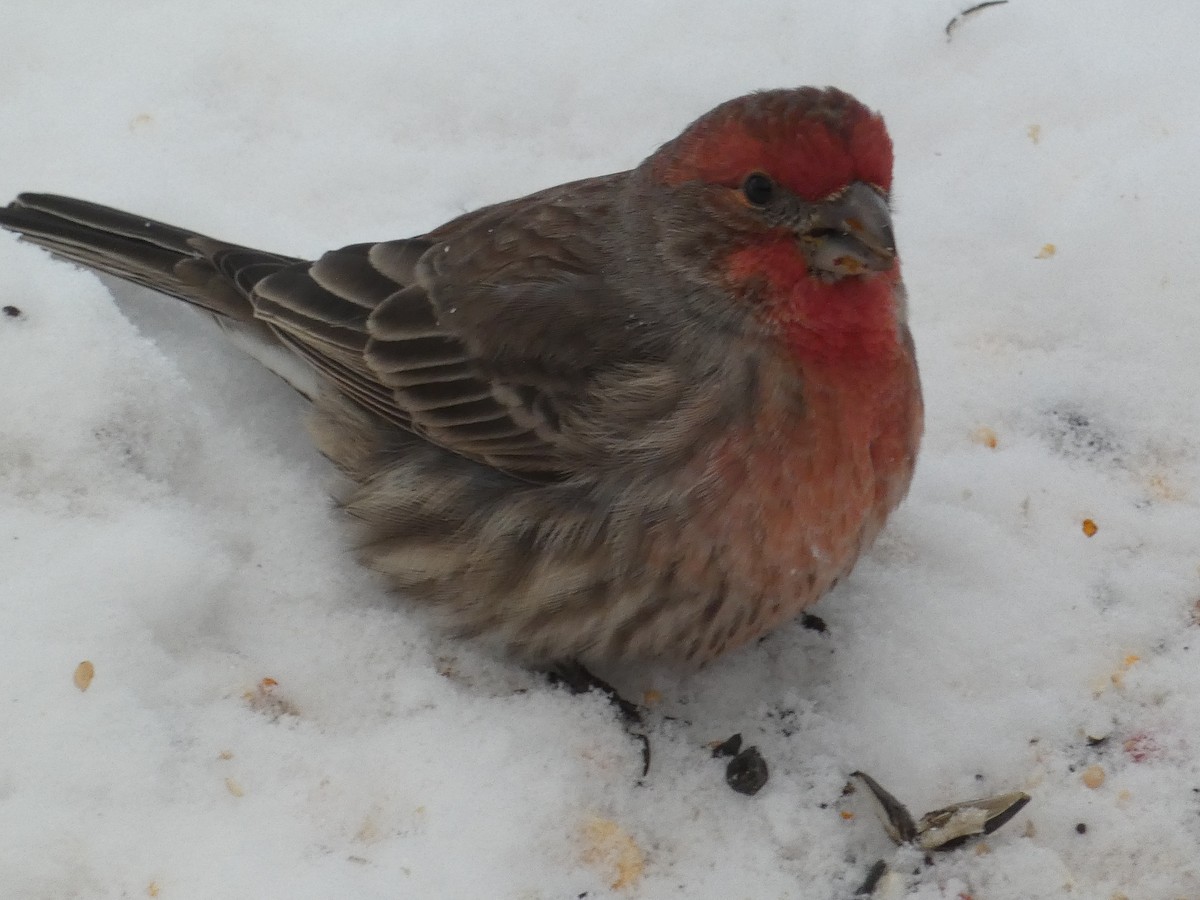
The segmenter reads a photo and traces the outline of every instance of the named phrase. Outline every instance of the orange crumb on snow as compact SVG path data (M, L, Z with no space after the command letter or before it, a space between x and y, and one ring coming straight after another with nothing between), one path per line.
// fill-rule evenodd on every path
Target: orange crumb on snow
M987 426L981 426L973 431L970 438L976 443L980 444L990 449L995 449L998 445L998 436L994 429Z
M85 660L79 663L76 668L73 675L73 680L75 685L81 692L87 690L93 680L94 674L94 665L91 661Z
M631 836L615 822L609 819L593 818L584 823L582 834L584 845L582 856L584 863L603 872L610 880L611 889L618 890L633 887L642 876L645 865L643 853Z

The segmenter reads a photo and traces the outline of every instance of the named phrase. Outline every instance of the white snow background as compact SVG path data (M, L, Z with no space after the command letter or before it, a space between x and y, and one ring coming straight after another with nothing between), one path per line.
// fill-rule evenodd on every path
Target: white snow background
M465 210L575 178L631 167L717 102L759 87L838 84L885 114L896 146L895 218L928 404L926 442L909 498L855 574L815 608L829 633L791 626L696 673L659 668L602 672L649 707L652 770L640 784L640 749L600 695L572 696L519 667L438 635L354 562L340 517L328 500L331 469L308 445L301 400L183 304L77 270L7 236L0 237L0 302L21 312L0 317L0 898L54 898L838 898L851 896L877 858L889 863L878 898L1200 898L1200 134L1200 15L1192 2L1009 2L944 26L968 2L560 2L164 3L7 0L0 12L0 202L25 189L73 194L265 249L313 258L332 246L418 234ZM982 795L1026 789L1033 802L986 840L932 857L892 846L860 792L843 797L848 773L863 768L919 812ZM740 731L771 765L770 783L753 798L732 792L706 745ZM85 692L72 678L82 660L95 666Z

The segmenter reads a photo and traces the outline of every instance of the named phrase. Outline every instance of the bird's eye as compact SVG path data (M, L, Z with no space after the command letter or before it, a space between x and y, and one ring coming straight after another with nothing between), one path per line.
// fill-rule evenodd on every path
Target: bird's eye
M760 172L754 172L747 176L742 185L742 191L747 200L752 204L758 206L766 205L774 197L775 187L770 177Z

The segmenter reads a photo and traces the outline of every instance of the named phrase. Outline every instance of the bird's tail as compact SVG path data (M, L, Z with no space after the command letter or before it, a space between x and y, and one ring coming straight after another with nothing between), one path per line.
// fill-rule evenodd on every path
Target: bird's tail
M178 298L213 313L228 337L311 400L318 391L312 369L281 344L278 333L256 318L249 294L257 283L272 273L303 262L299 260L224 242L192 232L101 205L58 195L25 193L0 210L0 225L68 260Z
M196 233L105 206L59 195L24 193L0 211L0 224L63 258L176 297L226 318L249 323L254 317L248 295L254 284L269 274L299 261L295 259L222 242Z

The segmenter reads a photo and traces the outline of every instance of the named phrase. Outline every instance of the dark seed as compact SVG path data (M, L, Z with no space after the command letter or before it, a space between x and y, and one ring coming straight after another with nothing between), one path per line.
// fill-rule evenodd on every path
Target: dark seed
M726 770L726 782L734 791L747 795L755 795L766 783L769 776L767 764L755 746L751 746L737 754L729 763Z
M887 872L887 866L885 861L881 859L871 866L866 877L860 886L855 892L855 896L872 896L883 875Z
M13 318L19 317L21 315L21 311L18 307L10 305L3 306L3 311L6 316Z
M1087 827L1086 823L1081 822L1075 825L1075 831L1079 834L1085 834L1087 831Z
M742 734L736 733L713 748L712 755L714 758L725 757L732 757L737 755L741 749L742 741Z
M826 622L818 616L807 613L802 613L801 618L801 624L803 628L821 633L827 633L828 629Z
M641 744L642 762L643 763L641 777L644 778L648 775L651 763L651 746L648 736L640 732L636 732L630 731L631 736L638 740Z

